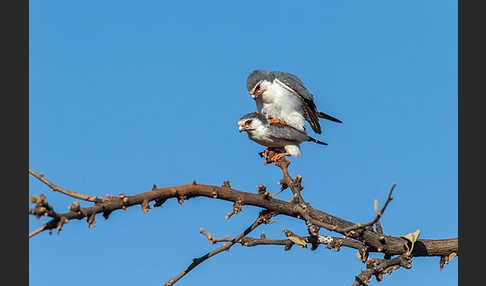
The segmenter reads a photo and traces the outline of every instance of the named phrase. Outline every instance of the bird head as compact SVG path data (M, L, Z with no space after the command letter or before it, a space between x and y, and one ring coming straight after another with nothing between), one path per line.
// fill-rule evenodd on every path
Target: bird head
M256 70L252 72L248 75L247 82L247 90L253 99L255 99L266 91L266 90L271 83L271 75L269 72L262 70Z
M241 132L245 131L250 133L251 132L263 126L268 123L268 122L264 115L260 113L256 112L254 112L246 115L240 118L238 122L239 130Z

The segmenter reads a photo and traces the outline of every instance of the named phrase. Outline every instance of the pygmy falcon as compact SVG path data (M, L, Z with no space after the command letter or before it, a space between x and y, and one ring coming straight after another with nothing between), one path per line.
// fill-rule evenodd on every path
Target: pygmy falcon
M247 91L256 102L258 111L264 114L271 124L286 124L305 132L305 121L308 121L314 132L321 135L321 127L318 119L321 118L340 123L342 123L342 121L322 112L318 111L312 95L297 76L288 73L275 71L269 72L262 70L255 70L248 75L247 82Z
M275 124L270 124L266 117L262 113L254 112L245 115L239 119L238 124L240 132L246 131L250 139L261 145L269 147L262 155L267 159L268 149L278 153L269 159L274 162L285 156L292 156L297 157L301 155L300 144L305 141L309 141L326 146L328 143L322 142L307 135L305 131L299 130L289 125Z

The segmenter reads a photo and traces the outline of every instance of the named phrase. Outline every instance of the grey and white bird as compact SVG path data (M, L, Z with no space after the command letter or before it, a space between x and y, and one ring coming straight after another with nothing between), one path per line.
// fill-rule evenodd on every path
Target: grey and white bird
M322 142L307 135L305 131L299 130L289 125L274 124L270 124L266 117L262 113L254 112L245 115L238 120L239 132L247 132L249 138L259 144L265 146L279 154L270 159L274 162L285 156L292 156L297 157L301 155L300 144L303 142L308 141L323 145L327 145L327 143Z
M321 118L340 123L342 123L342 121L322 112L318 111L312 94L307 89L298 77L289 73L275 71L271 72L263 70L255 70L248 75L247 82L247 91L256 102L258 111L262 113L269 119L271 124L287 124L301 131L305 131L305 120L309 123L315 133L321 134L322 130L318 119Z

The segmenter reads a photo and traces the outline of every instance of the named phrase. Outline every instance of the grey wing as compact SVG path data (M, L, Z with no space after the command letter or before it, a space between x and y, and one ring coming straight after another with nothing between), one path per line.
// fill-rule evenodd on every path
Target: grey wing
M294 75L288 73L275 71L277 72L271 72L272 76L273 76L287 87L291 91L302 100L303 104L303 109L304 117L310 124L314 132L321 135L321 129L319 121L319 114L316 106L313 100L313 96L307 89L299 78Z
M269 128L270 133L269 136L273 139L279 141L288 141L297 144L299 144L304 141L308 141L310 137L303 133L293 128L284 126L270 125Z

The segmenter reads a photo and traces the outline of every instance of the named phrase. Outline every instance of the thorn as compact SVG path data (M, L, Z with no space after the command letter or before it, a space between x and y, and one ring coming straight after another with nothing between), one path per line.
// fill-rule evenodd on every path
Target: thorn
M158 207L162 205L164 202L165 204L166 199L163 199L160 198L156 199L154 204L153 207Z
M260 194L264 194L266 191L266 186L259 184L261 185L257 185L259 195Z
M74 212L78 212L80 209L80 205L78 201L73 202L69 207L69 211L70 210Z
M379 237L379 241L384 244L386 243L386 240L384 235L380 235Z
M150 205L148 200L146 199L144 199L141 204L141 206L143 213L147 213L152 207Z
M106 220L107 220L112 211L110 209L109 211L105 211L103 212L103 216L105 219Z
M95 213L91 214L91 215L87 217L88 226L90 229L91 224L94 228L96 224L95 223Z
M227 188L231 188L230 183L229 181L223 181L223 182L222 186Z

